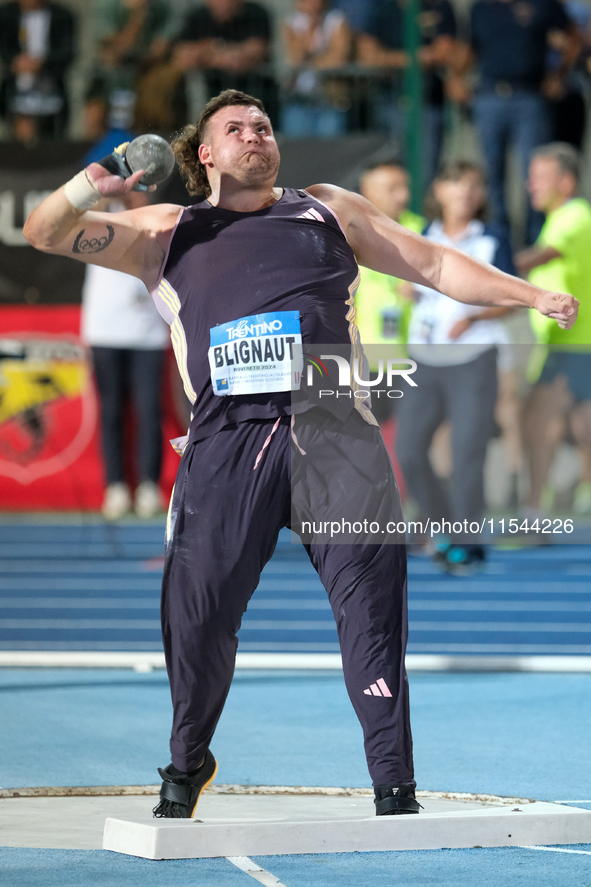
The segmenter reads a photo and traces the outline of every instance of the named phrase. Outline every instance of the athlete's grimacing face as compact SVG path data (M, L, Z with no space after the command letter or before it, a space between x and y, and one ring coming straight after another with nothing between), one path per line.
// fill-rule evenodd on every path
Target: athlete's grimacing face
M199 147L199 158L207 169L211 186L217 176L230 178L246 188L256 188L275 181L280 163L280 154L269 119L255 106L239 106L223 107L210 118L205 135L206 141Z

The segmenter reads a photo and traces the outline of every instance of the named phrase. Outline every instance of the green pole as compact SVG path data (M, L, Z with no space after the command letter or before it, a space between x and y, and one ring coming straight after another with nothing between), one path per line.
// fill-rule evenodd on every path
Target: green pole
M411 209L415 212L420 212L422 199L421 126L422 92L422 75L418 52L420 47L420 27L419 22L420 0L404 0L404 46L410 62L404 71L404 104L406 123L406 157L411 186Z

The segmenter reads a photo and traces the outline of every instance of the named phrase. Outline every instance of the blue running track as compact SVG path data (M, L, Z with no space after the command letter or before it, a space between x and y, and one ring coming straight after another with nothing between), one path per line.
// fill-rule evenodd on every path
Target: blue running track
M411 674L411 688L417 771L420 788L484 792L576 801L578 806L591 806L589 674ZM50 524L21 519L0 524L0 650L160 651L159 617L163 526L159 523L110 526L91 522ZM122 671L7 669L1 673L0 755L3 786L153 783L156 765L166 762L170 704L166 675ZM473 578L444 577L426 557L410 559L410 652L462 654L591 654L591 547L569 546L493 552L484 572ZM360 734L340 673L245 672L237 674L214 740L223 782L282 784L365 785L368 781ZM591 887L591 844L551 851L519 848L372 853L256 858L286 887L361 887L384 883L409 887ZM154 862L101 852L0 847L0 882L8 887L140 887L198 884L202 887L248 887L258 883L224 859ZM303 550L284 533L250 606L241 631L242 651L337 652L337 638L325 594Z
M0 650L160 651L159 602L164 528L160 523L108 525L98 523L62 524L17 522L0 524ZM409 559L410 653L528 655L591 655L591 546L563 545L493 552L483 572L471 578L445 576L424 556ZM282 532L275 555L265 569L258 589L251 602L240 633L240 650L256 652L338 652L337 637L326 595L301 545L292 543L290 533Z
M284 887L372 887L383 884L395 887L590 887L591 845L579 845L559 852L544 852L519 848L425 851L397 853L346 853L327 856L256 857L255 861L277 878ZM208 859L156 861L120 856L103 851L47 850L0 848L0 867L10 887L177 887L257 887L258 882L242 872L225 859ZM267 884L278 883L268 879Z
M591 808L590 696L591 674L479 674L415 673L409 677L417 775L420 788L491 793L576 802L576 806ZM167 763L171 709L166 673L137 674L130 670L0 669L0 754L1 786L152 784L157 780L156 766ZM240 672L236 675L211 747L220 763L219 782L282 785L369 785L360 731L340 673ZM285 887L372 887L383 884L395 887L591 887L591 845L552 852L516 848L337 854L257 858ZM45 850L0 847L0 885L8 887L213 887L254 887L258 883L223 859L154 862L96 850Z
M0 524L0 650L160 651L159 598L162 566L163 530L161 523L108 525L98 523L62 524L17 522ZM410 653L528 655L591 655L591 546L563 545L493 552L483 572L470 578L445 576L424 556L409 559ZM285 530L246 613L240 635L240 650L256 652L338 652L337 637L327 597L301 545L292 543L290 534Z

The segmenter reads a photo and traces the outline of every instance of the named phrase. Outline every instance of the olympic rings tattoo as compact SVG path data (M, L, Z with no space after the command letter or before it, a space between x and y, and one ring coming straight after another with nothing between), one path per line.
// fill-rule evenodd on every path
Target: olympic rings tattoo
M81 230L76 237L75 241L72 248L73 253L81 254L96 253L105 249L113 240L115 232L113 226L106 225L108 234L101 237L87 238L83 238L85 229Z

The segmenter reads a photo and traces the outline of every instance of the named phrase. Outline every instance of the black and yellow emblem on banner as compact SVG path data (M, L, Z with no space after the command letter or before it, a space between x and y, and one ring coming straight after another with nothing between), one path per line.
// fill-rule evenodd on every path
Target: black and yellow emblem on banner
M90 377L90 368L85 348L78 342L62 337L46 337L38 334L30 336L8 336L0 339L0 474L11 476L25 484L40 477L61 471L74 461L88 444L96 427L96 405Z

